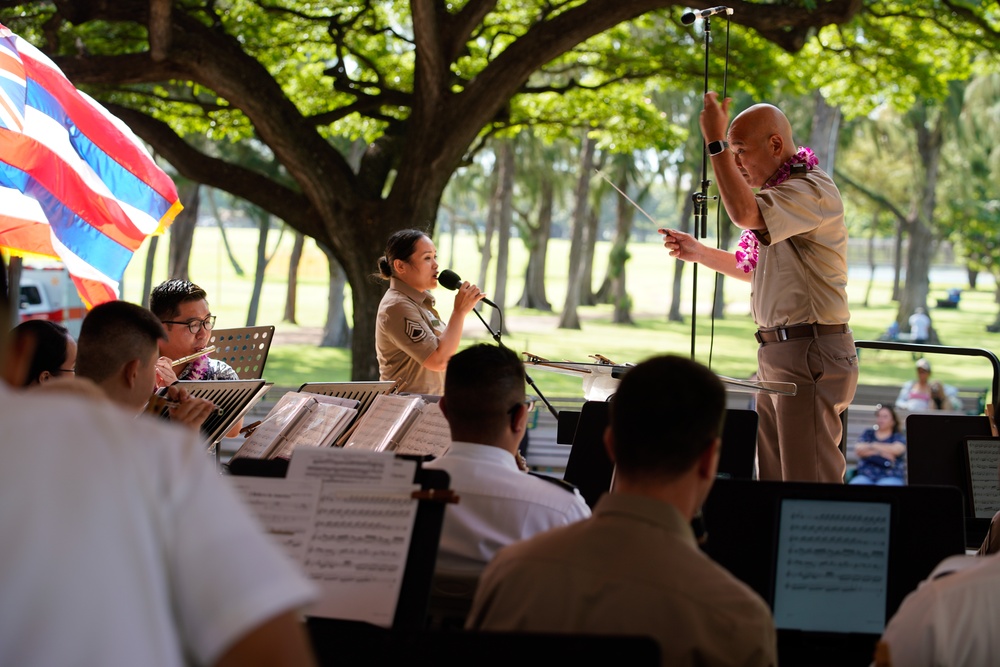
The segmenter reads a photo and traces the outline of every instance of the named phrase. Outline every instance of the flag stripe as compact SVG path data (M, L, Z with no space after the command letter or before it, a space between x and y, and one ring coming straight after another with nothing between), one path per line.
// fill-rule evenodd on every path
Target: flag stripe
M37 81L58 103L75 127L118 166L145 183L164 199L169 199L176 190L170 178L151 161L147 153L121 132L119 128L108 124L107 118L90 103L65 77L53 62L28 43L19 39L17 43L27 78Z
M55 153L31 138L0 129L0 165L8 187L14 187L36 198L51 220L60 220L52 217L55 213L70 212L73 217L57 227L72 235L81 221L102 237L134 253L146 236L133 225L115 199L96 194L87 187L82 178ZM102 247L94 252L95 259L110 249Z
M161 232L181 209L173 182L158 166L132 131L87 95L76 89L49 58L0 24L0 244L19 254L55 255L63 261L87 306L117 298L120 279L134 252L149 234Z

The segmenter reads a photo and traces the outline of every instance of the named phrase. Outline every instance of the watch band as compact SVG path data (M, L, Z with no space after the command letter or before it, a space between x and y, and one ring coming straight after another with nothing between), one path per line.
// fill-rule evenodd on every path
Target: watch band
M729 145L727 141L721 141L717 140L708 143L707 148L710 156L715 156L725 152Z

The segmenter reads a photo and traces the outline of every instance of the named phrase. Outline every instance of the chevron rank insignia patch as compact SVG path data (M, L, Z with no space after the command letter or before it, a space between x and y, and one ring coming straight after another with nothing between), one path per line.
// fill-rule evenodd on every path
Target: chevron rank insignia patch
M405 334L414 342L420 342L426 338L427 332L422 322L406 319L405 321Z

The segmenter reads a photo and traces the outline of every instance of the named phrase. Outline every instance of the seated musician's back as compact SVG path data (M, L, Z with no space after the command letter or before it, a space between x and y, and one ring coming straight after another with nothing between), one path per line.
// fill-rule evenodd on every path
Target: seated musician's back
M472 629L503 631L569 632L652 636L659 642L663 665L776 665L776 631L767 605L759 596L699 550L690 523L710 491L717 470L726 393L716 375L698 363L678 357L656 357L627 371L611 405L611 424L605 434L606 448L617 466L614 489L599 500L591 519L548 532L502 550L482 574L467 626Z

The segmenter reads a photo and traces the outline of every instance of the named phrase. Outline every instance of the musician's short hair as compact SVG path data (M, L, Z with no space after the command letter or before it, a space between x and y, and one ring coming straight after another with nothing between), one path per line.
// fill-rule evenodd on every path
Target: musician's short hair
M159 319L149 310L125 301L113 301L94 306L83 320L78 341L77 364L77 375L101 383L134 358L145 363L158 347L159 340L166 338L165 330Z
M177 316L181 304L192 301L207 300L207 292L197 285L187 280L172 279L162 283L154 288L150 293L149 308L160 320L168 320Z
M617 469L624 474L673 478L687 472L721 433L726 407L725 389L716 374L700 363L679 356L665 355L651 358L628 370L624 375L610 407L610 421Z
M476 344L457 353L451 357L446 369L444 396L446 403L448 421L452 429L465 433L479 433L486 436L502 431L510 422L511 410L525 399L525 376L523 364L515 353L507 348L488 344Z

